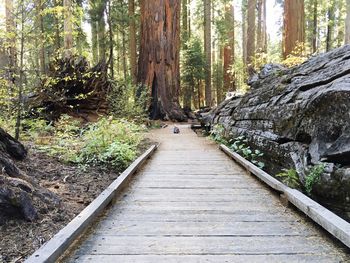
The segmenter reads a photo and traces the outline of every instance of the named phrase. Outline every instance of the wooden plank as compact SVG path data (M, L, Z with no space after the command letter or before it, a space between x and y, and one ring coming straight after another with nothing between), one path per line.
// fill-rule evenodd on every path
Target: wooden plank
M287 224L284 222L213 222L210 223L206 222L148 222L145 224L142 222L116 222L113 220L107 220L99 223L99 230L96 231L96 234L122 236L136 236L145 235L149 236L153 235L190 236L253 236L308 236L312 233L309 228L302 224L295 222L291 222Z
M118 193L122 190L129 181L131 177L140 167L154 152L157 148L157 145L153 145L143 154L132 163L120 176L74 219L51 239L26 260L27 263L42 262L53 262L61 256L64 252L74 241L77 237L83 233L86 229L100 214L116 195Z
M104 235L100 236L93 236L85 242L81 250L75 255L82 255L86 254L95 255L126 255L140 255L138 254L149 255L155 254L162 255L191 255L195 254L199 255L203 254L220 255L229 254L252 255L291 254L305 254L332 253L332 247L325 242L319 242L318 238L312 237L307 238L298 236L268 236L246 237L239 236L231 237L197 237L193 236L185 237L174 237L170 236L152 237L148 237L138 236L134 237L126 236L113 236Z
M254 165L236 153L232 152L229 148L224 145L219 145L222 150L236 161L245 167L251 172L271 187L276 190L284 194L290 202L307 215L313 220L335 237L348 247L350 248L350 224L344 220L316 202L297 190L288 187L284 185L276 179L271 176Z

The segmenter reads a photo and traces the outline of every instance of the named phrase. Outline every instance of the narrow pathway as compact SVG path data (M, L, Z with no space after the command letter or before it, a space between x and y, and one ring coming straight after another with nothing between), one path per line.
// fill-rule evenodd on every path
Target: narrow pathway
M302 262L347 262L349 257L348 250L340 245L298 212L283 206L276 195L256 179L248 174L218 149L217 145L204 138L200 138L186 126L180 126L181 133L177 135L171 133L171 127L155 131L154 135L162 144L150 161L136 176L130 186L101 220L97 226L81 244L67 262L119 262L123 263L136 262L149 263L164 262L168 263L179 262L189 263L198 262Z

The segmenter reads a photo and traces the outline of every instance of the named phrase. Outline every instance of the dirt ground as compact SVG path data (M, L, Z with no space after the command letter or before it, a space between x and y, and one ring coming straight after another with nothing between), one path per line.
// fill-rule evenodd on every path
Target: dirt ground
M25 161L18 163L18 166L29 175L36 178L40 185L48 189L57 195L60 201L58 206L39 207L39 219L34 222L27 222L20 219L0 220L0 263L9 262L21 262L52 237L69 222L106 188L109 184L119 176L120 172L98 168L94 168L82 169L81 167L62 163L56 159L39 152L30 149L29 154ZM142 153L152 142L147 141L139 148Z

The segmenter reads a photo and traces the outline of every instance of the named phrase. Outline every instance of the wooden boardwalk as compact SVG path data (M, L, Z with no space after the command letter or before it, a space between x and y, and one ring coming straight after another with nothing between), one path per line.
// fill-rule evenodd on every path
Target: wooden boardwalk
M281 204L277 195L256 179L248 174L223 153L219 151L217 145L204 138L197 137L187 126L180 126L181 135L172 134L170 128L156 131L154 135L162 144L156 153L141 171L137 173L131 184L83 240L65 262L119 262L123 263L134 262L150 263L161 262L171 263L176 262L192 263L197 262L339 262L348 262L350 252L342 246L298 212Z

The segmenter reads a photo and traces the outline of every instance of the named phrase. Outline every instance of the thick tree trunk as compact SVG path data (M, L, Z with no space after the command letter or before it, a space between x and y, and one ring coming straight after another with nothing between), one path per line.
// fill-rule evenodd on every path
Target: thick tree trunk
M286 58L293 53L297 55L298 53L296 49L297 45L304 45L305 39L305 25L304 4L304 0L285 0L284 7L284 30L283 35L284 33L283 40L283 57Z
M138 82L148 89L152 99L150 107L150 117L153 119L166 119L184 121L185 116L179 105L179 93L180 79L179 60L180 38L180 15L181 1L157 0L151 1L143 0L141 3L141 39L139 63L138 78Z
M256 49L256 44L255 46L256 40L255 36L256 32L256 13L255 15L256 9L256 0L248 0L248 4L247 15L248 19L247 28L247 60L248 72L249 76L252 76L254 72L254 64L253 66Z
M129 24L129 49L130 55L129 53L130 63L130 68L132 80L134 85L138 84L137 83L137 57L136 46L137 48L136 41L136 36L135 7L135 2L134 0L130 0L128 1L128 5L129 19L130 17Z
M211 68L212 64L211 59L211 0L204 0L204 50L206 59L205 78L205 98L206 106L210 107L212 103L211 88L211 72L212 74Z
M345 28L345 44L350 44L350 0L346 0L346 11L347 9L346 13Z
M234 13L234 9L233 5L228 5L230 6L226 6L225 15L226 25L229 25L230 27L228 34L228 39L227 43L224 48L223 72L224 74L224 92L229 91L235 91L234 75L231 71L231 67L233 63L234 59L235 48L234 43L235 45L235 28ZM218 101L219 104L222 101Z
M73 39L72 10L72 4L71 0L64 0L63 3L65 9L64 12L64 51L65 49L64 54L66 58L71 56L72 55L73 43Z

